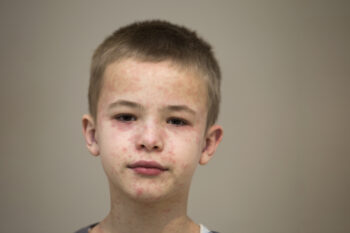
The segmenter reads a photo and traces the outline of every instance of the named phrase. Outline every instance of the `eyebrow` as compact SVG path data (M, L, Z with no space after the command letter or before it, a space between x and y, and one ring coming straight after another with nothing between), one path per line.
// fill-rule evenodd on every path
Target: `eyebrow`
M118 100L110 104L108 108L110 109L120 107L128 107L144 110L144 107L140 104L132 101L124 100ZM169 105L164 108L166 111L177 112L186 112L192 115L196 115L196 111L195 111L186 105Z
M181 112L187 112L191 114L192 115L196 115L196 112L192 109L186 105L170 105L165 108L170 111Z
M135 102L130 101L126 100L118 100L110 104L108 108L110 109L118 107L123 107L123 106L127 107L143 109L143 106Z

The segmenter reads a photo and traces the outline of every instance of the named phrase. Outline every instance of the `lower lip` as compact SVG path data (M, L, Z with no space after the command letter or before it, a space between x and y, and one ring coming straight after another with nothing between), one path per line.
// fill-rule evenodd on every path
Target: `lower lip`
M137 167L136 168L132 168L132 170L138 174L150 176L154 176L159 175L165 171L165 170L160 169L156 168Z

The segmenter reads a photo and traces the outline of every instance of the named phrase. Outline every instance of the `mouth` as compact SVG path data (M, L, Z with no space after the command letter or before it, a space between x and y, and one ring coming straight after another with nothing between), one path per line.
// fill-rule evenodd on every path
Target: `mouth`
M127 166L128 168L133 170L136 173L141 175L150 176L155 176L159 175L164 172L168 171L168 169L157 162L155 161L149 161L141 160Z

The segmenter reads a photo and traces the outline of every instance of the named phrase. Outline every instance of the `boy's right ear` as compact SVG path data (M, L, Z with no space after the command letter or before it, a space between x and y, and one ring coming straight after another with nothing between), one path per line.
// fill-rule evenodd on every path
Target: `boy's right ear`
M82 118L83 134L85 138L86 144L87 147L90 153L95 156L98 156L100 152L99 153L99 148L98 143L96 139L96 126L95 122L93 118L90 114L84 114Z

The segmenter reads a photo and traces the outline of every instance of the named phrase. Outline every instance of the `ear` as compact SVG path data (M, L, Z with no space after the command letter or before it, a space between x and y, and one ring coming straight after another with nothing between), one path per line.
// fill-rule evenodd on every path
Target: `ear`
M201 156L199 163L200 165L204 165L207 164L214 154L215 151L219 144L222 139L223 135L223 130L221 126L217 125L212 125L207 131L205 138L205 143Z
M97 156L99 155L99 148L98 143L96 139L96 126L95 122L93 118L90 114L84 114L82 118L83 134L85 138L87 148L92 155Z

